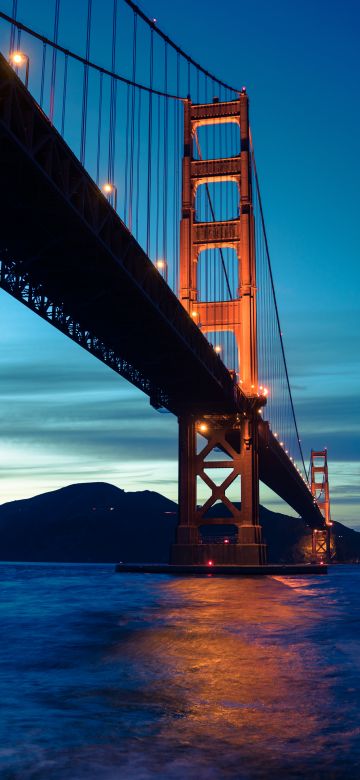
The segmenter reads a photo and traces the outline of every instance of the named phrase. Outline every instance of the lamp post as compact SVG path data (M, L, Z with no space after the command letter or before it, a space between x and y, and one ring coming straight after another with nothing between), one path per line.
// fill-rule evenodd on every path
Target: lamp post
M106 182L102 187L102 191L106 196L109 202L112 204L115 211L117 210L117 188L115 184L111 182Z
M9 59L10 63L17 68L21 67L21 66L25 65L25 87L28 88L29 74L29 56L25 53L21 51L15 51L10 54Z

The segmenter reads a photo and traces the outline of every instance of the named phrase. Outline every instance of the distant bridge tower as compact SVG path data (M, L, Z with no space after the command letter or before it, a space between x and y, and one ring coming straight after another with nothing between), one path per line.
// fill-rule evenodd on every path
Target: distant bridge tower
M182 217L180 231L180 299L190 316L200 325L203 332L231 331L236 341L242 391L253 401L251 413L236 415L221 414L221 410L205 409L179 417L179 520L176 543L171 556L174 563L226 563L259 564L265 562L265 546L262 542L259 521L259 488L257 420L259 407L258 386L256 317L256 277L248 105L248 97L244 89L236 101L194 105L189 99L185 102L182 198ZM199 301L198 257L204 249L232 247L237 254L238 278L237 298L229 301ZM195 216L196 189L202 184L236 181L239 194L239 209L237 218L224 221L198 222ZM194 159L193 148L195 134L200 126L230 122L238 125L241 145L239 154L229 158L210 160ZM209 525L231 526L236 533L215 544L203 535L202 528ZM199 506L198 484L209 487L210 495L206 502ZM208 512L219 501L224 510L219 517L208 516ZM231 500L226 493L230 487L238 486L238 495ZM197 449L198 433L203 437L201 449ZM210 477L217 468L216 477ZM235 504L241 500L241 508Z
M319 451L311 450L311 492L325 520L325 529L313 529L312 546L313 557L317 560L320 559L329 560L331 555L331 528L332 524L330 510L329 480L328 476L327 449Z

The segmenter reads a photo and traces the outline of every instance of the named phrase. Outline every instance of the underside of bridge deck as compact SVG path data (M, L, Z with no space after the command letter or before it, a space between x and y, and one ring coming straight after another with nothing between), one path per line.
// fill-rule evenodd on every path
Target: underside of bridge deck
M216 414L253 413L253 405L236 384L223 363L126 227L4 59L0 54L0 163L1 179L0 196L1 236L0 241L1 287L149 395L154 406L164 406L178 416L190 412L194 414ZM258 437L260 478L316 527L321 525L321 515L314 505L309 491L265 424L260 424Z

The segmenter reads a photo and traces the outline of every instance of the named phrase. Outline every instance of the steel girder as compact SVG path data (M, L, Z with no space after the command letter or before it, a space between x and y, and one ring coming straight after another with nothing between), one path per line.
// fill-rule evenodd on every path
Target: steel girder
M0 197L2 224L0 252L3 260L2 285L10 292L36 311L139 387L159 404L178 415L185 408L230 412L249 408L248 399L235 384L227 369L101 192L28 92L4 58L0 54L0 159L2 182ZM49 302L39 307L38 300ZM29 293L36 289L36 297Z

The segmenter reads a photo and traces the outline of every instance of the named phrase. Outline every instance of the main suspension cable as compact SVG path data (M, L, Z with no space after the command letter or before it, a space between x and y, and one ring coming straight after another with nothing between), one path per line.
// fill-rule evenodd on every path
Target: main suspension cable
M44 47L49 46L86 66L86 65L95 70L118 81L148 93L156 94L169 99L180 101L185 100L184 96L163 92L159 90L134 81L125 77L94 62L64 47L55 41L50 39L18 21L13 17L6 14L0 10L0 18L43 43Z
M168 36L157 26L156 20L150 18L142 11L140 7L130 0L124 0L125 3L148 25L168 44L187 61L188 65L191 65L218 84L236 95L241 91L227 84L216 77L204 68L182 49Z
M279 313L276 296L273 276L270 259L270 255L264 216L261 197L258 177L253 146L251 136L250 141L251 155L256 186L262 227L263 231L265 247L270 279L271 287L273 298L282 356L284 365L287 387L296 434L305 475L308 481L308 473L305 464L303 452L297 424L292 394L289 377L282 333L280 323Z

